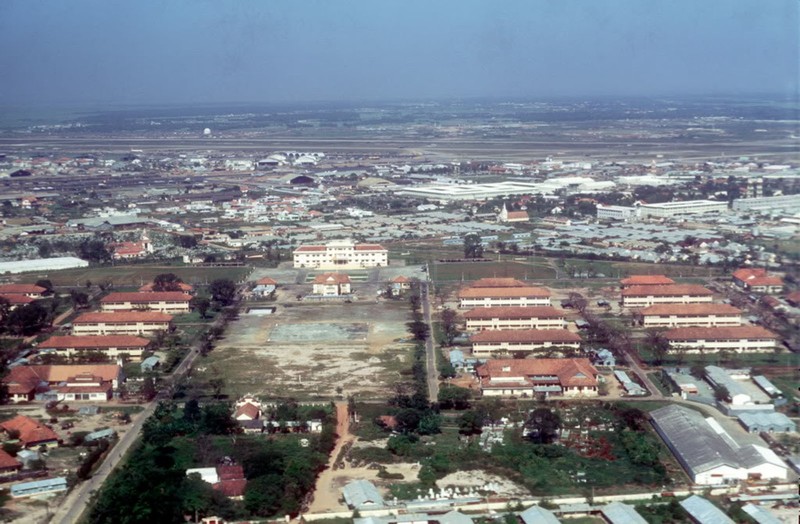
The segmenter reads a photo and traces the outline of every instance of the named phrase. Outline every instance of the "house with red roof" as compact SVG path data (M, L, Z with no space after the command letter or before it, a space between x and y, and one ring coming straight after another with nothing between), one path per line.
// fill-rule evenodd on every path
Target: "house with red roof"
M620 281L622 288L628 288L634 286L661 285L670 285L675 284L675 281L663 275L632 275Z
M298 268L331 269L360 269L374 267L384 267L388 265L388 250L379 244L366 244L356 243L348 238L341 240L335 240L323 245L304 245L297 248L293 253L293 267Z
M101 311L120 311L149 310L158 311L163 313L176 314L189 313L192 295L179 291L174 292L121 292L111 293L100 300Z
M48 426L24 415L18 415L13 418L4 422L0 423L0 428L7 436L15 438L23 447L27 448L40 446L53 447L57 447L61 440L57 434Z
M22 469L23 465L20 461L13 457L2 449L0 449L0 478L12 476L17 474Z
M167 332L172 330L173 315L154 311L119 311L115 312L91 312L83 313L72 321L72 334L81 336L94 335L139 335L152 336L159 332Z
M46 289L40 286L28 284L4 284L0 286L0 295L20 295L34 299L43 298Z
M695 284L673 284L671 285L634 285L623 289L621 293L622 299L622 306L631 308L646 307L658 304L680 304L711 303L713 299L713 292L701 285Z
M772 352L777 348L780 340L778 335L762 327L761 326L746 326L720 327L680 327L662 333L673 351L677 349L690 353L715 353L723 350L737 353L752 352Z
M579 349L582 340L580 336L565 329L528 329L526 330L486 330L478 332L470 337L472 348L473 356L477 358L490 358L498 356L508 356L520 354L526 355L533 353L552 350L556 352Z
M313 294L323 296L336 296L349 295L351 292L351 282L349 276L343 273L323 273L316 276L313 282Z
M772 294L778 294L782 292L784 288L784 283L782 278L775 276L768 275L766 269L760 268L742 268L735 271L732 275L734 284L743 289L749 292Z
M269 277L265 277L256 281L256 284L252 291L254 295L261 296L261 297L268 296L274 292L277 288L277 281Z
M63 356L70 357L77 356L91 352L104 354L108 359L115 359L122 356L126 356L133 359L141 359L143 353L152 342L145 338L129 335L107 335L87 336L65 335L51 337L39 345L39 350L49 350Z
M490 360L476 369L483 396L505 396L528 397L538 396L593 397L598 396L597 369L585 358L574 358L570 359L502 359Z
M411 279L405 276L401 275L396 277L390 281L391 292L393 296L400 296L406 291L410 290L411 286Z
M48 365L18 366L10 369L8 374L3 379L3 383L7 386L10 399L13 402L40 400L106 402L113 398L113 391L119 388L125 379L121 366L108 364L91 364L87 365Z

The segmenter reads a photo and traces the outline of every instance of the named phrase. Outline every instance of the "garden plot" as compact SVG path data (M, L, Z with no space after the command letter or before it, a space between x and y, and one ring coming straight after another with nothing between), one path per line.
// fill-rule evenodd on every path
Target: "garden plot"
M225 383L224 391L231 397L252 393L266 397L325 398L354 394L361 396L384 398L390 394L391 386L403 377L401 373L410 368L412 345L405 341L408 336L406 329L408 310L406 303L299 304L288 302L279 304L273 315L243 315L230 325L223 340L197 368L196 379L203 380L212 377L222 377Z

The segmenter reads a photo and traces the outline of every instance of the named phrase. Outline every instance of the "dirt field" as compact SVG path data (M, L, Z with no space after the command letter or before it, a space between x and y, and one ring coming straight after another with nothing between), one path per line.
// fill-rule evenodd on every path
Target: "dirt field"
M406 328L408 309L404 302L389 301L380 303L361 301L350 303L311 303L299 301L290 293L279 295L276 312L270 315L243 315L229 327L225 337L208 357L197 365L195 376L202 381L209 374L221 375L225 380L225 392L232 398L249 392L266 397L325 398L354 394L364 397L386 397L390 387L410 365L411 344L405 341L408 336Z

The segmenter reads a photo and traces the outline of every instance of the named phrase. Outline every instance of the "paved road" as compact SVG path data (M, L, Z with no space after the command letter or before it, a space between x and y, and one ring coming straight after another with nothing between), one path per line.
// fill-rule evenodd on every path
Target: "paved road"
M640 381L651 394L651 399L657 400L665 398L661 392L652 382L650 378L644 369L642 369L636 358L632 356L627 352L624 353L625 359L633 373L637 375Z
M157 401L152 401L145 408L143 412L139 413L115 446L111 449L110 453L90 479L76 486L62 503L51 519L50 524L72 524L78 521L82 514L88 506L92 494L101 487L106 479L129 449L137 440L144 421L152 415L157 405Z
M432 311L429 293L429 282L425 281L421 285L422 305L424 319L429 327L429 335L426 341L426 365L428 386L429 400L433 402L438 399L439 383L439 374L436 359L436 354L435 339L432 322Z

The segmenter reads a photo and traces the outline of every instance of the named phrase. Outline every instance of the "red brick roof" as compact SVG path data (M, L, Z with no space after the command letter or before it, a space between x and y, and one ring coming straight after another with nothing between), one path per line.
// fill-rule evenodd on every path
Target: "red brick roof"
M507 378L524 377L528 379L537 376L557 376L562 387L588 386L596 386L597 371L587 358L577 358L573 359L498 359L490 360L476 369L480 378Z
M182 292L148 292L144 293L138 292L118 292L116 293L111 293L101 299L101 303L123 303L127 302L134 303L155 303L163 301L166 302L189 302L192 298L192 296Z
M507 217L509 220L518 219L528 219L529 217L528 213L525 211L508 211L507 213Z
M699 339L710 340L764 339L778 339L779 337L774 333L762 327L756 326L735 326L733 327L690 327L678 328L666 331L663 335L669 340L695 340Z
M51 429L43 424L23 415L19 415L7 421L0 423L0 428L6 431L18 431L20 435L19 439L25 447L37 444L50 442L59 440L58 435Z
M486 330L478 332L470 337L471 343L488 342L529 342L533 343L542 342L570 343L579 342L582 340L580 336L564 329L551 329L547 330L535 329L528 330Z
M7 300L9 304L15 306L28 304L36 300L23 294L0 294L0 298Z
M736 271L732 275L734 279L744 283L749 286L783 286L783 281L780 277L767 275L766 269L761 268L743 268Z
M376 244L358 244L354 246L356 251L387 251L382 245Z
M265 277L260 279L255 283L258 285L277 285L277 281L269 277Z
M246 403L238 407L237 407L234 413L234 418L237 418L242 415L247 415L249 418L254 420L258 418L260 409L255 405L250 403Z
M739 309L727 304L700 303L698 304L658 304L643 308L639 312L644 316L666 315L738 315L743 312Z
M543 288L531 287L505 287L497 288L482 287L478 288L468 288L464 289L459 292L459 298L514 298L531 297L542 298L551 296L549 290Z
M0 449L0 470L17 469L21 469L22 465L20 461L10 455L6 452Z
M632 286L622 290L622 296L682 296L686 295L691 296L708 296L713 295L713 292L701 285L691 284L675 284L673 285L646 285Z
M173 316L169 314L152 311L126 311L124 312L91 312L83 313L73 320L72 324L114 323L127 322L172 322Z
M35 391L36 389L44 380L32 366L18 366L10 369L7 375L3 378L3 382L7 385L9 394L14 395L28 395Z
M47 290L44 288L39 286L28 284L4 284L0 286L0 294L40 294L45 292Z
M341 284L350 283L350 279L348 275L343 273L323 273L316 276L313 282L315 284Z
M676 283L673 280L663 275L632 275L629 277L621 280L620 282L623 286L646 285L667 285Z
M186 292L190 292L194 289L192 285L181 282L178 282L177 285L180 291ZM139 292L154 292L153 289L155 284L152 282L146 284L139 288Z
M410 283L410 279L407 277L401 275L401 276L396 277L390 282L397 283L401 283L399 284L406 283Z
M550 306L520 307L508 306L510 307L491 307L475 308L468 311L463 315L465 319L522 319L545 318L564 318L564 313Z
M470 286L474 288L492 288L515 287L528 287L528 284L513 278L482 278L475 281Z
M144 348L148 346L150 342L148 339L129 335L113 335L81 336L68 335L64 336L54 336L43 342L38 347L45 349L53 348L56 349L66 348L85 349L102 349L128 347L135 348Z
M325 246L313 245L308 245L306 246L301 246L299 247L294 251L295 253L300 252L317 252L326 251L326 247Z

